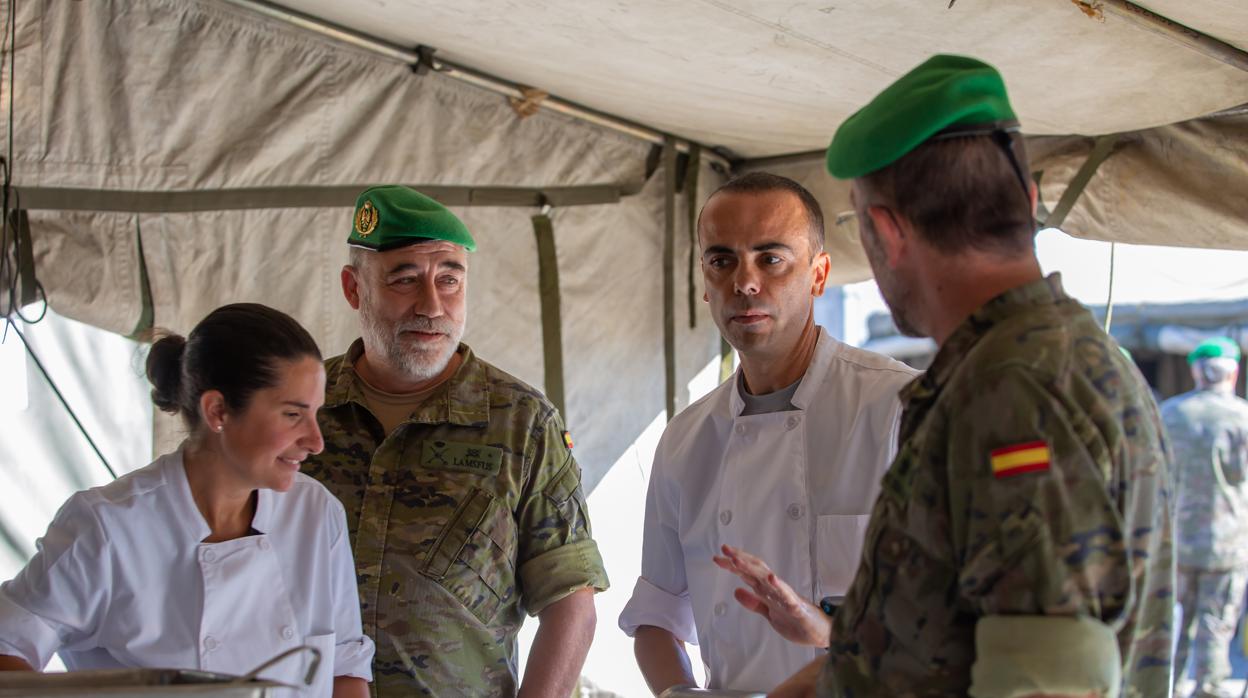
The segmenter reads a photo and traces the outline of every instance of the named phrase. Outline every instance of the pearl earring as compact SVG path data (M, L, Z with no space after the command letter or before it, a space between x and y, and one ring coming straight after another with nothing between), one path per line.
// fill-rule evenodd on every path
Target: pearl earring
M223 431L224 426L222 425L217 425L215 429L215 431L219 433Z

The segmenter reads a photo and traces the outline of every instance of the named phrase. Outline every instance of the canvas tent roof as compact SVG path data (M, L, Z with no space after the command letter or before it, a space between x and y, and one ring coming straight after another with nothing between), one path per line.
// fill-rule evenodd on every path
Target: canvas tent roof
M469 341L478 352L534 384L550 386L550 343L560 344L568 415L590 486L669 400L685 402L684 384L717 354L718 342L689 266L689 216L724 175L721 158L704 150L699 167L681 169L672 149L657 159L653 141L720 147L740 168L763 167L798 178L816 191L827 208L836 282L866 278L843 185L824 175L818 157L765 158L822 148L840 121L898 75L937 50L975 54L1001 66L1027 132L1046 207L1052 209L1104 134L1121 134L1065 221L1073 234L1102 239L1248 248L1248 113L1248 72L1232 64L1248 45L1248 7L1221 0L1162 0L1146 8L1187 24L1221 47L1223 59L1114 13L1122 0L968 0L800 3L759 0L605 2L464 0L460 2L289 0L280 5L240 0L137 0L107 3L19 3L15 9L13 79L1 81L5 130L12 128L16 205L28 209L36 270L53 306L64 314L124 333L151 322L183 332L213 307L234 300L260 300L284 308L310 327L328 354L341 351L355 334L355 321L336 288L354 190L378 181L443 186L481 242L470 286ZM436 70L415 73L394 57L419 44L437 48L437 56L642 125L643 139L545 108L522 117L505 98ZM538 267L558 271L560 338L552 338ZM544 258L532 222L541 202L556 203ZM323 22L350 30L354 43L306 30ZM375 39L390 47L388 57L365 47ZM304 27L276 18L297 11Z
M313 0L284 0L281 4L402 46L430 45L442 56L709 145L720 145L747 158L824 148L836 126L888 84L934 53L969 53L1000 68L1028 133L1044 135L1093 135L1163 126L1248 102L1248 82L1245 73L1104 10L1086 12L1068 0L887 0L870 2L770 0L721 0L613 2L570 2L465 0L451 3ZM1227 0L1165 0L1144 3L1148 8L1240 48L1248 50L1248 6Z

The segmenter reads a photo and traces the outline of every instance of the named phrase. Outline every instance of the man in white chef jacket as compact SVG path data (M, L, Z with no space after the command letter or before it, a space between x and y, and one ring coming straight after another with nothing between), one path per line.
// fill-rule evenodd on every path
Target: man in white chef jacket
M675 417L667 427L656 451L647 498L641 575L618 623L634 640L635 655L655 695L672 686L695 684L685 643L698 644L710 688L767 691L819 656L820 647L787 640L771 626L800 625L807 640L827 637L828 624L817 605L843 597L856 571L866 523L882 477L894 454L900 407L897 393L917 372L894 360L840 343L813 322L813 299L822 294L830 270L819 204L793 180L765 173L749 173L726 184L709 197L697 224L707 300L723 337L740 353L740 369L731 379ZM725 545L758 555L782 581L767 585L791 590L791 598L801 600L788 619L766 616L766 605L712 559L726 554ZM720 564L761 566L754 558L728 555Z

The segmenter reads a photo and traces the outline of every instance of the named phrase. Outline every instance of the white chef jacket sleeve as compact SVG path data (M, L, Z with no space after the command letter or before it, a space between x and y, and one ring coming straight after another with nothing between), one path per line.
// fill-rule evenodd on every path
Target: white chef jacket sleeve
M619 617L618 625L629 637L634 636L640 626L646 625L664 628L686 643L697 644L696 627L685 572L684 555L677 530L679 489L675 483L664 478L661 457L663 449L661 443L655 460L647 495L643 534L642 568L632 596Z
M38 670L45 667L54 653L63 647L86 641L97 635L107 611L110 591L113 587L110 560L109 542L101 524L89 505L89 492L74 494L60 509L44 536L36 542L36 554L15 578L0 586L0 653L21 658Z
M373 678L371 667L374 651L374 641L363 633L355 564L350 547L345 512L341 504L333 498L333 532L330 549L330 560L333 578L333 607L335 638L335 649L333 661L333 675L359 677L371 682Z

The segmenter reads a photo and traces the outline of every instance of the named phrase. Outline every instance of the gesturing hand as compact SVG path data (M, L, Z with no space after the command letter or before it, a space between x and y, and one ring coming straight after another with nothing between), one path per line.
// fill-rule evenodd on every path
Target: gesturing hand
M744 607L767 618L771 626L784 638L794 643L825 648L829 643L831 627L830 620L817 606L797 594L784 580L777 577L762 560L745 552L724 544L722 548L723 556L713 556L713 561L721 568L738 576L749 588L735 590L734 597Z

